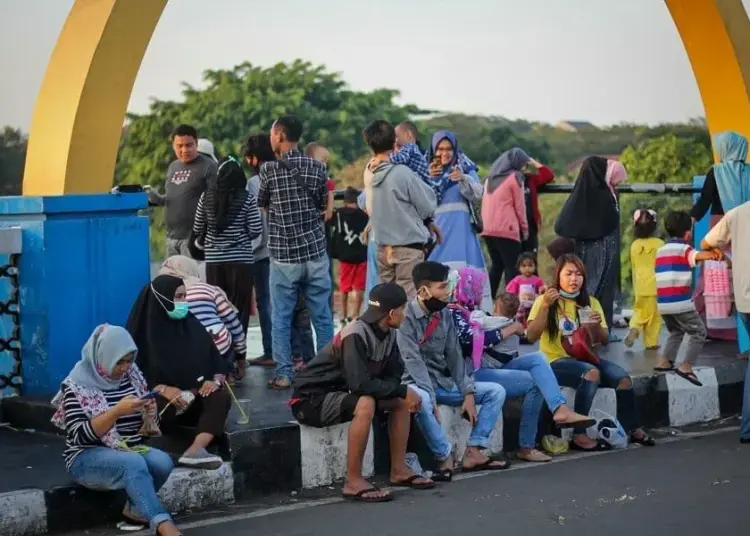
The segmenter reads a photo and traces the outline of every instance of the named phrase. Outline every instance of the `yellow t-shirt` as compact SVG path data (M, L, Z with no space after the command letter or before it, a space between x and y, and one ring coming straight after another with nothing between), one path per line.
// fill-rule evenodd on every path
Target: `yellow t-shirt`
M655 260L658 249L665 245L664 241L658 238L650 237L652 238L637 239L631 244L630 254L634 296L657 296L657 291L655 268Z
M562 339L564 332L568 336L578 328L578 317L576 313L576 301L567 299L561 297L555 305L557 309L558 329L557 335L555 339L551 339L547 328L542 332L539 349L546 355L547 359L551 362L564 357L568 357L562 345ZM590 297L590 308L602 317L601 323L602 327L607 328L603 310L600 303L595 298ZM528 316L528 322L534 320L542 307L543 300L543 296L539 296L535 301ZM571 331L568 326L564 326L564 321L567 325L566 319L572 321L575 328ZM548 314L553 314L555 309L551 308Z

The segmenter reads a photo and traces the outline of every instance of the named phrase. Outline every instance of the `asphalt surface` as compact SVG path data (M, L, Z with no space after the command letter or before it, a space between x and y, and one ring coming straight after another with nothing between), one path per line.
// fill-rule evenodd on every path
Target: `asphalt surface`
M399 492L393 502L382 504L353 504L331 497L310 503L301 499L269 508L238 504L225 513L184 519L180 522L186 536L278 536L331 536L357 534L372 536L457 536L463 534L512 534L517 536L572 535L596 535L616 536L647 535L703 536L710 533L731 536L750 535L750 517L747 511L750 494L750 446L739 444L737 430L716 430L700 437L663 443L654 448L638 448L574 458L566 457L545 466L525 465L509 471L489 474L467 475L433 490Z

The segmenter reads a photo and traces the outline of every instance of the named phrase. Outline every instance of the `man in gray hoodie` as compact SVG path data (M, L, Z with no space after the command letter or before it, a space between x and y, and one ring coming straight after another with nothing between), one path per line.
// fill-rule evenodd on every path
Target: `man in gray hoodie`
M410 299L417 295L412 276L413 267L425 260L425 247L431 235L428 227L437 207L437 200L434 191L408 167L391 163L390 154L394 149L396 139L394 127L385 120L378 120L368 125L364 131L364 138L379 163L373 170L372 193L372 211L370 218L374 241L377 245L377 264L380 283L395 282L403 287Z

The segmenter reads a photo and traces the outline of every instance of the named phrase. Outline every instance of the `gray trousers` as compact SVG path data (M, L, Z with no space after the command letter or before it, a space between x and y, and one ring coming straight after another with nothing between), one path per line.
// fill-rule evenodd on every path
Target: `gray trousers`
M191 257L191 255L188 246L188 239L174 239L166 238L166 258L177 255L181 255Z
M707 335L707 329L700 315L694 310L676 314L666 314L662 315L666 327L669 333L666 345L662 354L664 359L674 363L676 360L679 349L685 335L688 335L688 346L683 362L692 365L696 360L704 345Z

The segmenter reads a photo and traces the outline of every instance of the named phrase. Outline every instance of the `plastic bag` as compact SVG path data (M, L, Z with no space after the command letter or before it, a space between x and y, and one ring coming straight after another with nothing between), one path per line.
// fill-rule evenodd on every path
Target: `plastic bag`
M155 415L149 413L147 408L143 407L141 411L142 419L142 425L138 433L142 436L147 437L157 437L163 435L157 423Z

